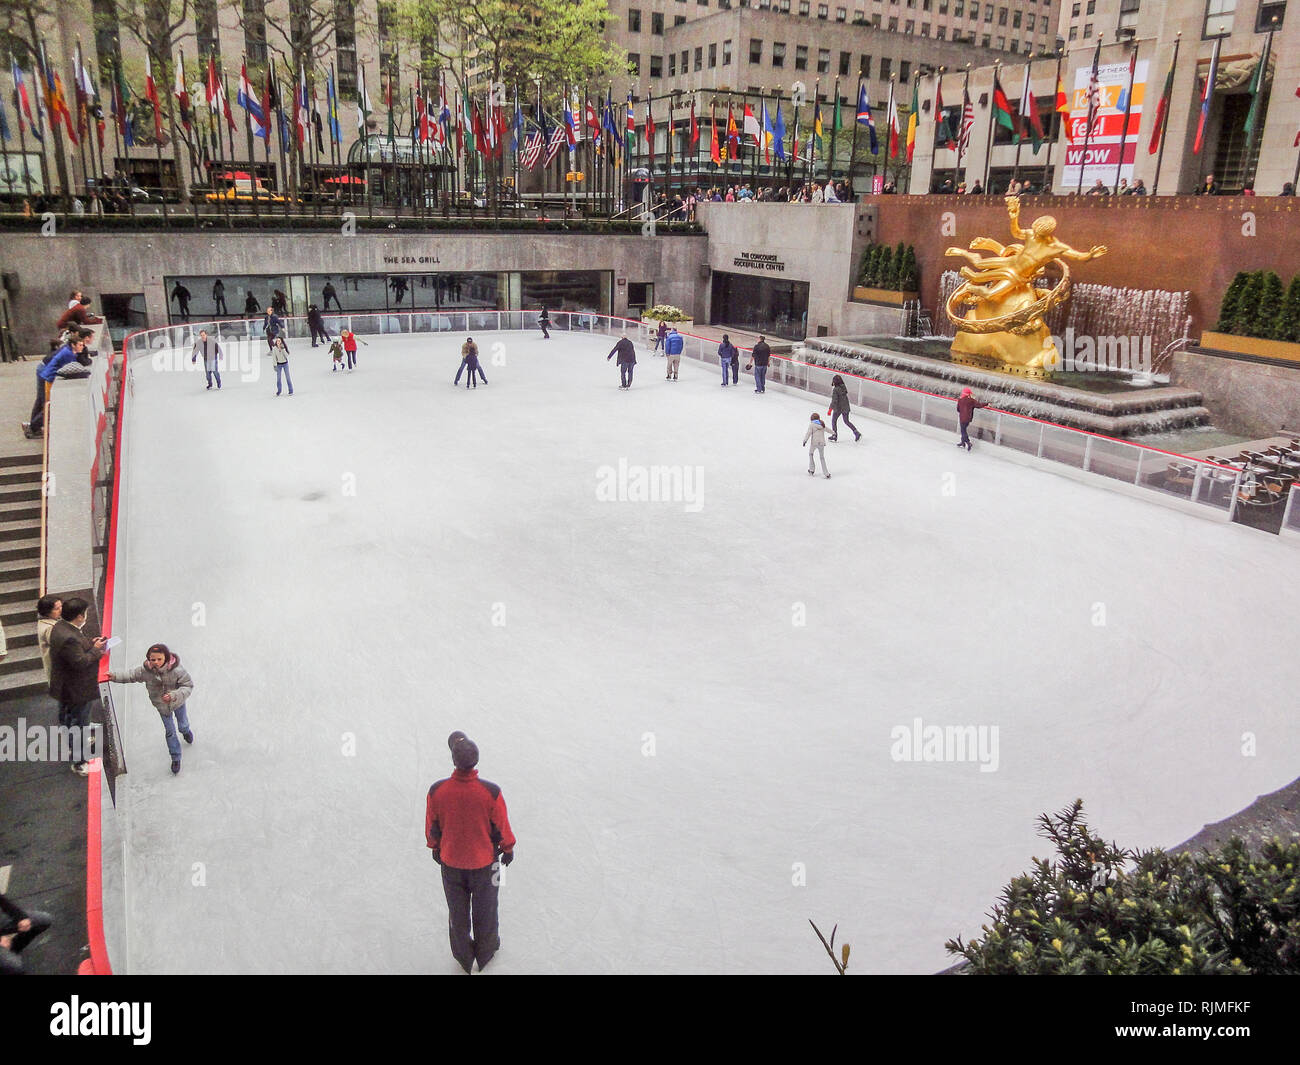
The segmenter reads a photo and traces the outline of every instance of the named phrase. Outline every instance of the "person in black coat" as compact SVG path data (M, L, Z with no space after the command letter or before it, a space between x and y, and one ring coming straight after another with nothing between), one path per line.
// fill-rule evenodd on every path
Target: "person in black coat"
M543 334L544 339L550 339L549 329L550 323L550 317L547 308L543 306L540 312L538 322Z
M607 357L607 361L617 355L617 362L620 372L620 390L626 390L631 388L636 359L634 345L627 335L623 334Z
M765 392L765 379L771 356L770 346L766 343L765 337L760 336L752 349L750 365L746 368L754 370L755 389L756 394Z
M27 912L0 893L0 975L20 975L24 968L19 954L31 941L52 925L51 915L39 911Z
M957 446L963 447L970 452L972 446L968 434L968 430L976 409L986 407L986 403L974 400L971 388L964 388L957 402L961 438Z
M59 704L59 725L79 732L73 737L74 771L80 775L86 775L86 754L91 737L87 733L93 704L99 700L98 676L105 640L102 636L91 638L83 632L88 604L83 598L74 597L64 601L61 619L52 629L49 637L51 671L50 694Z
M318 337L322 344L331 339L324 325L322 315L318 306L314 303L309 306L307 315L312 341L311 347L318 347Z
M828 414L832 416L832 432L829 439L837 442L837 424L841 417L854 434L855 442L861 439L861 434L851 422L849 418L850 406L846 385L842 377L837 374L832 378L832 387L831 404Z

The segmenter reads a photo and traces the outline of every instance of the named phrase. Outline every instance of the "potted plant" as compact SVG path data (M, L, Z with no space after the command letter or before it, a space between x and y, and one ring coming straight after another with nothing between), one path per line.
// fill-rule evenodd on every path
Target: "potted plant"
M657 329L657 322L666 322L681 331L688 331L693 325L693 319L682 309L669 305L659 304L643 312L642 320L646 322L654 322Z
M906 301L919 299L919 273L914 248L901 242L893 249L888 245L871 245L864 251L853 295L854 300L901 308Z

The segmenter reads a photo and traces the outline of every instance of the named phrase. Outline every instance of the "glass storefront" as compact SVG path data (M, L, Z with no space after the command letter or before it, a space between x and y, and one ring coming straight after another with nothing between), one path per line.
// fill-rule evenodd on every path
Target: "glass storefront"
M711 324L722 325L786 339L801 340L806 336L806 328L809 282L715 271L712 276Z
M328 313L359 313L536 309L544 305L554 311L585 311L608 314L612 306L612 274L608 271L539 271L531 272L475 272L275 275L235 276L166 276L169 324L224 318L245 318L263 314L277 293L283 293L289 315L304 315L312 302Z

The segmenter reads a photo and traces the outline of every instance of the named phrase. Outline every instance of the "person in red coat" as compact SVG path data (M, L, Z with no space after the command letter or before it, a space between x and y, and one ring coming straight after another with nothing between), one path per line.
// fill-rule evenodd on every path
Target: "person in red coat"
M975 401L971 390L968 386L962 392L957 401L961 438L957 446L970 450L972 446L968 434L968 428L972 420L976 409L986 407L987 403Z
M456 731L447 739L455 768L451 777L436 782L428 791L426 805L426 843L441 868L443 886L448 908L451 953L467 974L476 960L481 972L499 948L498 913L499 866L511 865L516 840L509 824L506 803L498 785L477 777L478 748L463 732Z

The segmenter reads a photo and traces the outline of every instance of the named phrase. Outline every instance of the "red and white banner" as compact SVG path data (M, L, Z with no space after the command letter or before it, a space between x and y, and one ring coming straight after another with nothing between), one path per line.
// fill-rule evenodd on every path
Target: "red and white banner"
M1073 90L1069 98L1070 112L1066 120L1070 142L1066 148L1066 162L1060 182L1068 191L1078 188L1082 164L1082 184L1084 193L1099 179L1112 190L1121 178L1133 182L1133 168L1141 124L1148 69L1148 61L1139 59L1132 73L1132 88L1130 96L1130 65L1128 61L1099 65L1098 70L1097 103L1090 135L1088 128L1089 100L1092 66L1089 62L1075 70ZM1122 162L1118 159L1121 140L1125 142ZM1125 110L1127 106L1129 118L1125 135Z

